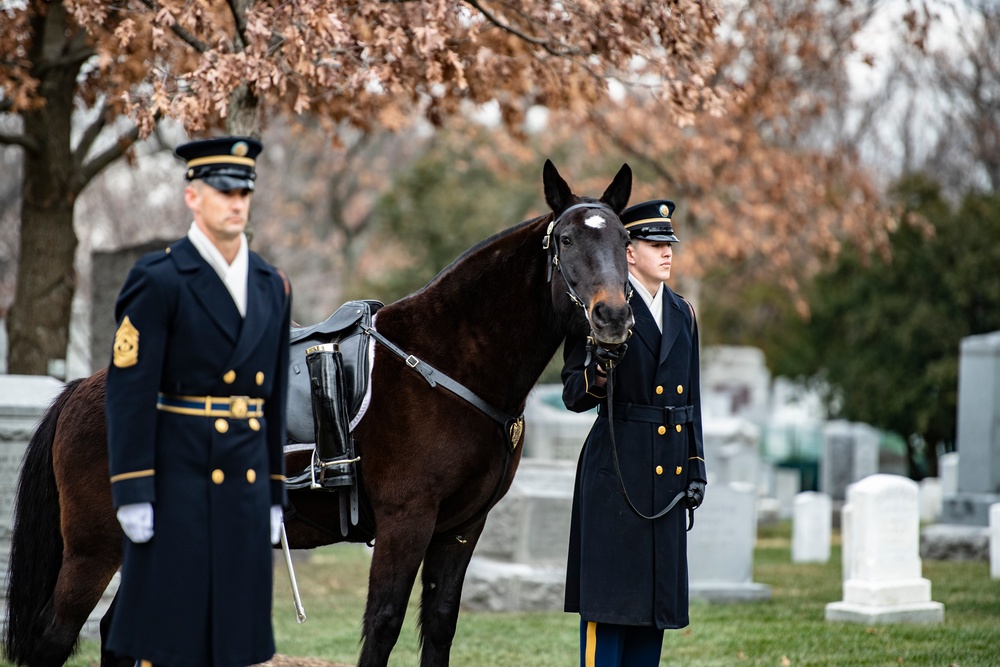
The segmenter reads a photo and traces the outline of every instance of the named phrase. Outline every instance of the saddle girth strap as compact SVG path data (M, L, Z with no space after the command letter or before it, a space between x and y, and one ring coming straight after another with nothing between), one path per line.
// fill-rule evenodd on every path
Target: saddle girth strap
M495 408L463 385L413 355L407 353L378 332L374 327L362 325L362 330L405 361L407 366L415 370L433 387L439 385L466 401L497 422L503 427L511 443L511 449L516 448L523 428L523 417L513 417Z

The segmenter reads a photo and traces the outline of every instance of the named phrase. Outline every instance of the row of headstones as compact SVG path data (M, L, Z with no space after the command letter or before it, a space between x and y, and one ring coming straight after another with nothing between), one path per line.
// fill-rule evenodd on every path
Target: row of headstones
M524 459L510 492L490 517L468 572L462 604L476 610L553 610L561 608L569 527L566 519L572 500L574 467L567 462ZM848 487L848 501L842 509L843 569L843 600L827 605L827 620L864 622L941 622L945 607L931 599L930 582L922 577L919 550L919 509L917 483L899 475L876 474ZM740 482L711 487L688 539L690 596L720 603L767 599L771 594L770 586L752 581L753 555L756 537L755 487ZM833 509L830 495L806 491L796 496L793 523L793 562L825 562L829 559ZM548 489L543 497L533 491L538 488Z

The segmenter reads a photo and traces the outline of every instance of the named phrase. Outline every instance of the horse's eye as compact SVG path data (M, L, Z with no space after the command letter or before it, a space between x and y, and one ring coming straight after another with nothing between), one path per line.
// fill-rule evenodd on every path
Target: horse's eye
M566 236L560 236L560 241L563 246L571 246L572 244L572 240L570 237Z

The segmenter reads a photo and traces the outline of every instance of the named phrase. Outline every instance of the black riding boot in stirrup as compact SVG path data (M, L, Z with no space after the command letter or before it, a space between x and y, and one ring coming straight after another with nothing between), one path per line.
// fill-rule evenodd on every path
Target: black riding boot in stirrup
M316 346L307 350L306 359L310 380L318 471L318 485L326 488L348 486L353 484L355 455L352 435L349 428L350 416L348 412L344 378L343 359L337 343L330 343Z

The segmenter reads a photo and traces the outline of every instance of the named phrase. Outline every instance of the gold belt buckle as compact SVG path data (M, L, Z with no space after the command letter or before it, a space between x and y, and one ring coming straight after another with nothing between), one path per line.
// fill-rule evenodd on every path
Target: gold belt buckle
M245 417L248 412L248 407L249 397L245 396L232 396L230 399L230 410L233 416L234 417L239 419Z

